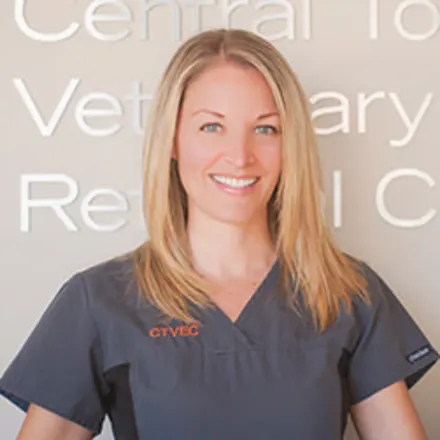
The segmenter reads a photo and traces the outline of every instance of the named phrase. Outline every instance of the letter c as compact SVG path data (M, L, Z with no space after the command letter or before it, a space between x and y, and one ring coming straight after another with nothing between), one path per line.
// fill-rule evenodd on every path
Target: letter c
M189 326L188 331L191 336L198 336L199 334L199 330L198 325L194 324L193 324Z
M16 23L19 29L28 37L36 41L43 42L59 42L70 38L79 30L80 26L78 22L72 22L68 28L63 31L59 33L44 33L38 32L30 27L27 22L24 15L25 10L26 0L15 0L15 5L14 14Z
M380 214L387 222L395 226L404 228L419 227L428 223L436 216L436 210L432 209L423 216L418 219L400 219L394 216L390 213L385 205L384 198L385 191L391 182L399 177L409 176L412 177L416 177L424 181L431 188L435 186L435 180L428 174L416 169L397 169L390 172L382 178L377 188L376 197L376 203Z
M154 338L156 338L160 337L160 332L159 328L153 328L149 331L149 335Z

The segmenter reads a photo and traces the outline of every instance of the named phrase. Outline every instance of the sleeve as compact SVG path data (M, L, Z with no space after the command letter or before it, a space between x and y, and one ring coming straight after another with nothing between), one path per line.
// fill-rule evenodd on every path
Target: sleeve
M348 376L348 386L352 405L357 403L397 381L404 380L408 389L413 387L439 359L439 355L425 335L383 279L366 264L365 274L372 303L369 307L365 305L357 309L357 317L360 328L360 335L350 356Z
M105 412L103 406L104 380L100 370L99 341L98 335L90 314L84 283L81 274L76 274L63 284L45 311L34 329L0 379L0 393L23 411L27 411L30 403L40 406L93 432L93 438L101 432Z

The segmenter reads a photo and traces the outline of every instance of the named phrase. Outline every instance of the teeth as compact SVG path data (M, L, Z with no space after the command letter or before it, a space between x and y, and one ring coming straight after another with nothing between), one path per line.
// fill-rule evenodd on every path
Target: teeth
M243 188L249 186L253 184L257 181L257 178L245 179L240 179L230 178L222 176L219 176L213 175L213 179L216 181L231 187L234 188Z

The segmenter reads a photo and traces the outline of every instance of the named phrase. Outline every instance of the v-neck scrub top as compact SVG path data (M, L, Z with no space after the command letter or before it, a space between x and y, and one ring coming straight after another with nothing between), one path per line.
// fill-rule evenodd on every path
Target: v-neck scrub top
M410 389L439 358L438 353L387 285L371 267L362 263L372 301L371 307L355 297L351 315L344 311L336 322L323 334L316 332L306 311L300 316L285 306L274 293L280 273L279 261L275 263L234 323L219 308L200 310L197 318L201 324L185 324L176 320L163 324L157 309L139 296L129 261L107 260L76 273L63 284L23 346L0 379L0 392L24 411L34 403L99 434L107 414L116 440L342 440L350 406L403 378Z

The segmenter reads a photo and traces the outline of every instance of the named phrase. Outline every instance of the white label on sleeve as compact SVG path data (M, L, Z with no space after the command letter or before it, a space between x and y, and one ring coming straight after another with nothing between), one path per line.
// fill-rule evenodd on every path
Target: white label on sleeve
M430 346L428 345L427 345L413 352L407 356L407 360L411 363L413 363L420 360L429 354L432 350Z

